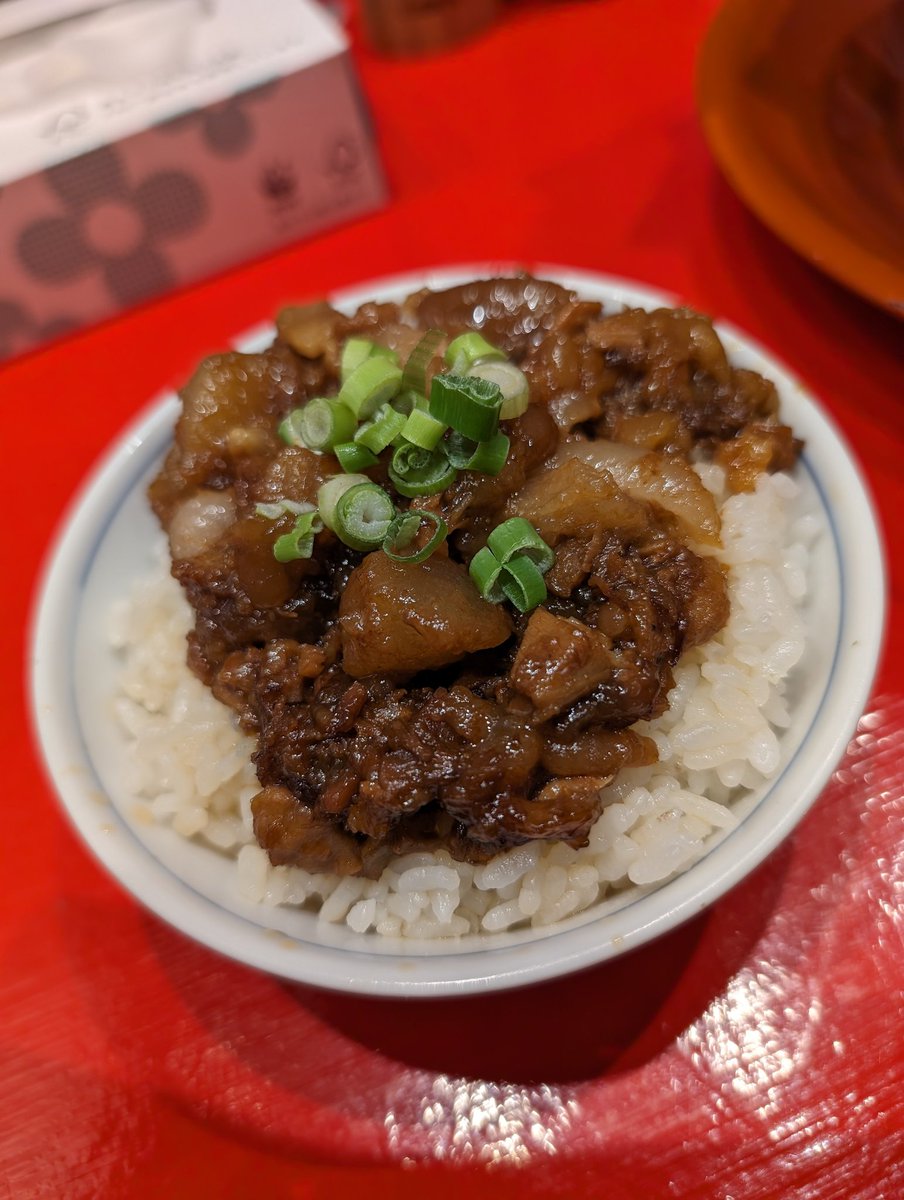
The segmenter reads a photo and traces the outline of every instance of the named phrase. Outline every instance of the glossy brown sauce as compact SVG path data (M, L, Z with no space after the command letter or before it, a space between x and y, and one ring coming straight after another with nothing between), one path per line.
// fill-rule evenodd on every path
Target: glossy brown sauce
M718 513L687 459L692 454L720 458L735 489L751 487L760 471L793 464L800 445L778 421L775 389L759 376L732 367L709 321L686 310L606 312L555 284L522 276L415 294L401 305L368 304L349 318L320 303L281 313L277 342L259 355L224 354L205 361L184 390L174 445L149 494L174 550L173 568L196 614L189 642L189 665L257 738L256 766L262 789L252 803L256 836L273 861L347 873L378 873L394 853L445 846L458 858L482 861L501 849L539 838L583 845L604 801L602 790L621 768L655 761L654 744L631 727L664 711L674 666L685 649L713 637L728 615L724 575L708 551L718 544ZM512 449L498 477L464 471L445 492L417 502L441 514L451 530L447 542L424 564L397 564L380 551L358 554L324 529L310 558L282 564L271 550L292 519L255 516L255 505L281 498L313 503L323 478L340 471L334 458L283 445L275 432L281 416L310 397L335 392L341 345L353 333L408 350L430 326L452 335L476 327L518 362L530 380L532 403L523 415L506 423ZM493 528L512 514L525 515L555 552L547 601L528 614L480 598L466 568ZM205 504L210 518L190 526Z

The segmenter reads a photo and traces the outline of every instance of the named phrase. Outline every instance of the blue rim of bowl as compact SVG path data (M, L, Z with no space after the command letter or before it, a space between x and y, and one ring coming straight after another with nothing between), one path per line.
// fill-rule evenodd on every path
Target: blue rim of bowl
M837 640L822 696L793 754L755 806L712 850L682 873L629 899L611 915L618 917L643 905L656 911L628 933L589 940L581 936L598 921L597 906L530 939L507 945L489 943L462 950L444 946L422 956L373 946L363 936L361 950L280 934L299 951L274 964L272 929L218 905L157 859L132 833L113 805L103 811L124 837L133 867L142 858L144 870L125 881L115 864L123 847L111 851L108 836L97 831L98 809L86 802L86 780L62 779L56 761L61 742L75 739L97 794L105 788L89 752L75 702L74 631L78 604L72 603L85 581L119 504L132 491L164 450L176 412L173 395L159 397L104 456L71 506L49 557L33 627L32 709L48 772L76 829L107 869L149 909L204 945L250 965L308 984L377 995L443 995L512 987L589 966L632 948L704 909L765 858L804 815L838 762L865 704L880 649L884 592L881 585L863 593L870 609L859 623L875 633L871 643L863 646L867 666L835 720L832 739L811 771L810 782L767 835L756 838L747 852L737 857L738 833L751 830L773 790L796 768L827 705L839 665L849 617L849 599L843 586L846 543L839 530L820 477L805 454L803 461L814 485L831 532L841 589ZM747 336L720 322L719 330L779 376L783 395L795 386L839 463L856 485L858 514L875 530L875 521L861 476L832 423L778 361ZM479 264L377 280L332 297L336 304L356 303L375 294L450 283L513 269L511 264ZM543 264L534 268L538 275L636 304L674 304L674 298L632 282ZM47 695L50 664L61 651L66 665L66 682L71 704L68 717L42 711L42 695ZM867 576L882 580L882 562L878 539L866 539L857 547L873 565ZM154 876L162 870L175 885L171 903L163 903L154 891ZM211 937L208 926L212 908L232 927L223 938ZM450 967L439 977L416 978L418 965L441 963ZM273 332L267 325L238 340L241 348L253 346ZM490 974L479 970L479 962L488 952L507 961ZM96 508L101 519L89 536L80 532L82 520ZM532 947L543 947L535 962L527 961ZM327 971L320 958L342 960ZM710 879L698 892L693 885L704 874ZM111 500L106 494L118 480L118 491ZM247 936L235 944L241 926ZM675 899L663 907L664 894Z

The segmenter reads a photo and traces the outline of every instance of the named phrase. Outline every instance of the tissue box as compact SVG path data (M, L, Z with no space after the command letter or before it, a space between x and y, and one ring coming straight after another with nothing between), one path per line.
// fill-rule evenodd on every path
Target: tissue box
M384 199L384 181L342 30L322 8L309 0L133 0L6 41L0 66L0 360L131 305L376 208Z

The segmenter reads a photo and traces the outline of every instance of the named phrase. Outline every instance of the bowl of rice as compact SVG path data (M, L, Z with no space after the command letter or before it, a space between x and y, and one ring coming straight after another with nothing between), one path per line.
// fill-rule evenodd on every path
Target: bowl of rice
M618 772L583 846L529 840L479 862L460 861L445 849L397 854L376 878L273 864L253 833L252 800L260 788L252 758L256 742L185 664L192 614L169 570L166 542L148 504L147 491L171 443L180 403L174 394L158 398L107 454L76 500L49 555L33 626L31 682L34 718L47 769L65 810L92 853L137 900L184 934L236 960L297 982L363 994L429 997L507 988L554 977L619 955L695 916L752 871L794 828L818 796L842 754L866 703L881 646L885 577L875 519L860 471L827 416L785 368L735 328L716 323L731 365L764 375L778 388L781 418L805 444L794 469L761 474L753 490L729 492L721 468L702 462L696 470L717 503L722 526L718 558L727 581L731 613L716 637L681 654L665 712L642 725L658 761ZM537 267L534 272L602 305L606 313L673 306L673 299L625 281L556 267ZM349 314L370 299L395 301L422 287L437 289L504 271L484 264L380 281L329 298L332 305ZM258 352L273 339L269 328L242 339L240 350Z

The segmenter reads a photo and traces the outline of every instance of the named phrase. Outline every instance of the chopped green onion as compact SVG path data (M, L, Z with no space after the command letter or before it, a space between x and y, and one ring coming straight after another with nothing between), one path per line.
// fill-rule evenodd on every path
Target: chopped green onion
M372 355L353 371L343 383L338 396L339 402L346 405L359 420L371 417L381 405L393 399L399 393L402 376L402 372L398 365L379 355Z
M334 532L336 531L335 520L335 511L339 500L346 491L357 485L370 482L366 476L360 474L332 475L320 486L317 494L318 508L322 519L327 528Z
M407 442L396 448L388 471L389 477L397 491L403 496L412 497L433 494L442 491L454 481L456 473L440 446L430 451Z
M445 361L453 370L458 371L465 369L480 361L505 358L504 353L485 340L481 334L475 331L468 331L458 336L451 341L445 353Z
M347 442L335 446L333 452L345 472L358 472L374 466L378 460L376 455L366 447L354 442Z
M482 442L475 442L454 431L445 444L445 449L450 462L457 470L467 469L494 476L499 474L506 462L510 446L510 440L507 435L498 431L490 438Z
M445 432L447 427L444 423L431 416L426 412L415 408L408 417L401 431L402 437L413 444L427 450L431 450L435 448Z
M413 541L421 526L421 515L424 510L408 509L397 513L387 532L383 548L385 553L406 547Z
M555 560L554 552L525 518L516 517L503 522L490 535L486 546L475 555L469 566L469 572L482 597L498 604L505 597L522 612L530 611L546 598L547 590L543 576L552 566Z
M457 470L467 469L479 443L472 440L453 430L444 443L443 447L449 461Z
M284 563L312 557L315 535L323 529L323 522L317 512L307 512L297 516L294 527L292 531L276 539L273 548L273 554L277 561Z
M302 409L298 408L291 411L278 425L277 432L282 441L291 446L300 446L304 445L299 425Z
M507 460L510 446L510 438L502 432L498 432L490 438L477 444L477 447L466 469L493 476L499 475Z
M488 547L483 547L473 558L469 566L469 573L482 598L494 603L499 603L505 598L499 583L499 576L504 568Z
M413 411L417 409L421 409L426 410L428 402L426 396L414 391L408 390L402 390L391 402L393 408L407 416Z
M388 528L382 547L387 556L395 561L407 563L419 563L429 558L447 536L449 527L439 515L426 510L411 509L397 515ZM418 549L411 549L425 521L433 525L434 529L428 541Z
M496 432L502 399L502 394L498 385L489 381L452 374L435 376L432 382L429 403L429 414L476 442L488 440Z
M497 384L501 390L503 399L499 415L501 420L511 419L521 415L529 406L529 385L524 372L513 363L506 361L489 361L478 363L470 367L467 373L469 377L480 378Z
M386 403L378 412L373 421L361 426L354 435L354 441L377 455L394 441L402 431L407 419L405 415Z
M382 357L397 363L398 357L395 352L389 348L373 342L367 339L353 337L348 339L343 346L340 363L340 379L342 383L365 361L372 356Z
M524 553L511 558L503 567L499 579L499 584L507 599L522 612L528 612L544 601L548 594L542 572L535 562Z
M521 517L513 517L498 525L489 535L487 545L499 562L506 565L515 558L528 557L544 575L555 563L555 553L527 520Z
M287 514L299 515L316 511L316 506L306 502L299 502L288 499L281 499L271 503L256 503L255 508L255 514L273 520L278 519Z
M286 420L293 435L297 437L302 445L311 450L320 452L331 450L338 443L348 441L353 435L356 425L355 417L347 407L333 399L315 398L299 409L294 410Z
M445 335L441 329L429 329L421 338L410 354L404 368L401 387L403 391L409 390L417 393L426 394L427 388L427 369Z
M347 545L356 550L364 551L374 549L381 545L396 514L395 506L387 491L370 481L358 484L343 492L336 505L333 517L337 536Z
M352 337L346 340L342 349L340 363L340 379L343 383L371 354L373 347L373 343L365 339Z

